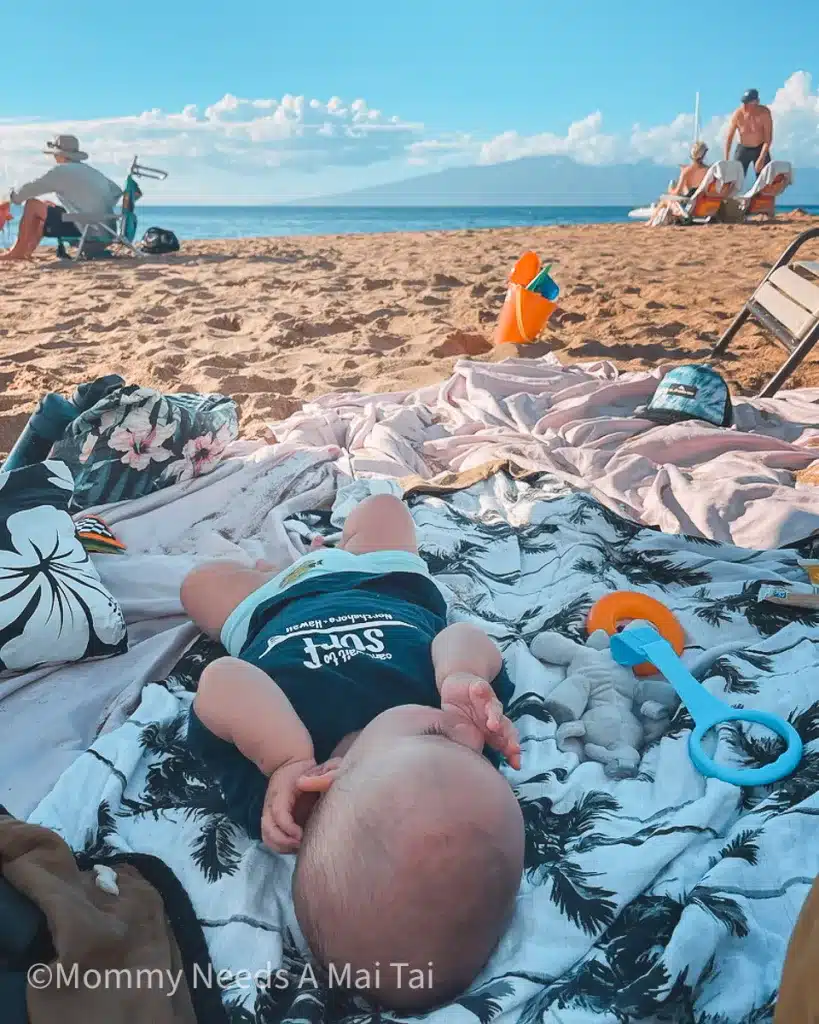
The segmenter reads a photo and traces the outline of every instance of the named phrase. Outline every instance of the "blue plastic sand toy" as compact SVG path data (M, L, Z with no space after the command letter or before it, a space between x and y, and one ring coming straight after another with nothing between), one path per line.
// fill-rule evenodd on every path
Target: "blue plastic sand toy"
M770 712L733 708L711 694L690 674L669 643L654 629L648 626L633 626L611 636L610 648L613 659L619 664L630 667L650 661L674 688L696 724L689 738L689 751L692 762L701 774L738 786L768 786L793 772L802 757L803 745L800 736L790 723ZM703 736L722 722L743 721L756 723L770 729L786 742L787 748L774 762L759 768L734 768L717 764L703 749Z

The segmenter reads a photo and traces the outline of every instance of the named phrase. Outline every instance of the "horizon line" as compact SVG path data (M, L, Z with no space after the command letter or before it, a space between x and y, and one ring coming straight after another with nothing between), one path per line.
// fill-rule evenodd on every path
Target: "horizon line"
M317 197L312 200L296 201L292 200L242 203L213 200L204 202L192 202L140 203L136 211L151 209L191 208L260 209L295 210L300 209L441 209L475 208L482 209L587 209L619 209L631 206L635 200L629 197L618 203L593 201L569 203L563 202L486 202L464 203L454 202L428 203L409 203L403 206L396 203L383 203L334 202ZM819 206L819 195L813 198L790 204L779 204L778 208L784 210L807 206Z

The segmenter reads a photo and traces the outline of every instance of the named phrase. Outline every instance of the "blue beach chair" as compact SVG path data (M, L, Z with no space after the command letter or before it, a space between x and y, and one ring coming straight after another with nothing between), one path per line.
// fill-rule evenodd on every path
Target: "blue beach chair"
M134 244L138 224L136 206L143 193L137 179L165 180L168 175L165 171L139 164L135 155L120 196L120 211L103 220L97 215L70 214L70 219L81 231L75 259L97 255L115 245L121 246L140 259L143 255ZM61 247L64 240L58 240Z

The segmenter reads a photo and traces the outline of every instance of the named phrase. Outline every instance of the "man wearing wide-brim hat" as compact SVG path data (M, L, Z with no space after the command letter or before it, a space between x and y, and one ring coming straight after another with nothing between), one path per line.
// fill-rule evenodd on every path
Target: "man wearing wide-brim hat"
M121 195L121 189L100 172L87 164L88 154L82 151L78 139L72 135L59 135L48 143L43 152L55 158L55 165L42 176L20 187L11 190L7 204L0 204L0 224L9 216L3 217L4 205L7 212L10 204L25 204L15 245L5 253L0 253L0 260L21 259L31 255L43 237L66 239L79 238L81 231L70 220L71 213L98 217L103 221L112 217L115 204ZM60 205L45 202L39 197L56 194Z

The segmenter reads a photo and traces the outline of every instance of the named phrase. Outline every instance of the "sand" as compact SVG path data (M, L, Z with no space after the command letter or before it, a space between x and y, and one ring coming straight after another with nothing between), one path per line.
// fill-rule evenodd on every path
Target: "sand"
M266 421L284 417L308 400L333 390L394 391L436 382L448 375L457 357L499 358L490 341L510 268L523 249L532 248L554 265L553 274L562 288L561 304L541 338L563 363L605 358L626 369L706 359L714 342L783 248L814 219L800 216L782 218L775 224L656 229L635 224L184 243L180 254L138 262L126 257L77 265L64 264L44 249L28 264L0 264L0 454L9 450L41 394L50 390L69 392L76 383L109 372L120 372L129 382L171 391L223 392L238 400L245 437L260 435ZM748 326L717 365L738 394L753 394L782 361L785 355L758 327ZM819 386L819 363L813 358L794 375L789 386Z

